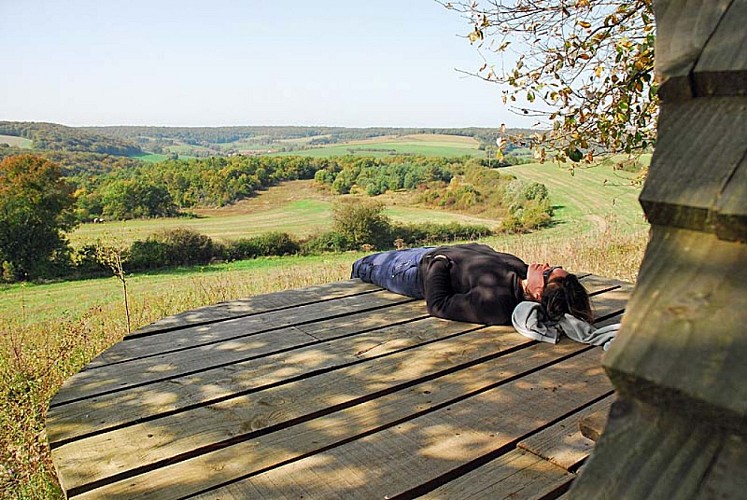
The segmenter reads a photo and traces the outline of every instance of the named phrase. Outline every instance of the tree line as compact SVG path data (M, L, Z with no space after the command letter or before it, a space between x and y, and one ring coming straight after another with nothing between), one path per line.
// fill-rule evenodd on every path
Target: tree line
M354 193L374 197L387 191L408 190L417 193L417 201L428 205L490 215L504 220L501 231L526 231L548 224L552 211L545 186L525 182L484 167L477 160L419 157L365 158L352 156L333 158L283 157L229 157L168 161L157 164L141 164L137 168L114 170L95 176L64 176L60 166L44 157L26 154L7 157L0 162L0 260L2 276L7 281L58 276L90 268L93 249L71 250L64 235L80 222L101 218L121 219L180 215L191 207L234 203L278 182L300 179L315 179L318 185L339 194ZM473 238L490 233L490 229L456 225L397 225L383 219L380 206L377 212L349 217L333 231L302 241L293 241L297 251L312 252L348 250L366 245L376 248L392 246L397 239L407 245L453 239ZM128 250L129 265L137 269L173 265L166 256L180 254L162 241L156 239L136 244ZM234 259L265 254L250 251L254 243L211 245L210 259Z
M453 128L406 128L376 127L358 128L311 126L240 126L218 127L163 127L141 126L108 126L104 127L82 127L81 130L96 134L108 136L130 141L136 141L140 138L165 139L175 139L191 145L208 146L212 144L224 144L246 139L261 139L268 143L286 139L295 139L317 137L319 143L329 144L393 135L430 134L444 134L478 138L478 140L494 143L499 133L498 129L479 127ZM510 133L518 135L529 135L534 133L527 129L511 129Z
M122 156L132 156L144 153L140 147L128 140L107 135L96 134L76 128L52 123L36 122L16 122L0 121L0 135L6 135L26 138L32 141L35 150L63 151L74 152L84 152Z

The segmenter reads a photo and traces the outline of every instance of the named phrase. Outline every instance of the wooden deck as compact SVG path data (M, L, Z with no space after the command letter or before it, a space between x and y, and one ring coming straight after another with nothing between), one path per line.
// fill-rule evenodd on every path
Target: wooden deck
M603 350L563 339L558 345L538 344L505 327L490 327L428 317L423 301L401 297L355 279L215 305L168 318L135 332L94 360L65 384L51 403L47 419L48 437L60 481L68 497L83 498L345 498L466 498L551 498L564 493L594 444L578 432L580 419L611 404L614 392L600 364ZM591 293L600 325L618 321L632 289L628 284L587 275L581 280Z

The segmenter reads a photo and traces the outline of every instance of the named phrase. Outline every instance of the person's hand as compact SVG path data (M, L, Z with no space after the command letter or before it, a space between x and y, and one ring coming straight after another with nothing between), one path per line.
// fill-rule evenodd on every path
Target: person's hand
M552 267L547 263L542 264L538 263L533 263L528 266L526 286L527 298L534 301L540 301L545 285L543 273Z
M447 256L440 254L433 256L433 261L443 261L445 264L447 269L451 268L452 261Z

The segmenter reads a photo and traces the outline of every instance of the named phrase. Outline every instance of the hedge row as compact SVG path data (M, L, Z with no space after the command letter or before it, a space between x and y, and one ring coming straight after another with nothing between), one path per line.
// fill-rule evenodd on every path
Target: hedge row
M428 245L458 240L476 239L493 234L487 226L456 224L398 224L387 226L385 235L378 235L378 241L389 240L389 244L385 246L354 242L349 235L339 231L330 231L302 240L281 232L272 232L250 238L244 238L224 243L215 242L208 236L183 228L168 230L153 235L144 240L137 240L122 252L122 266L126 272L205 264L221 261L243 260L266 256L306 255L364 249L381 250L404 246L408 247ZM93 245L87 245L77 251L73 259L75 274L85 276L108 274L110 270L100 257L100 249Z

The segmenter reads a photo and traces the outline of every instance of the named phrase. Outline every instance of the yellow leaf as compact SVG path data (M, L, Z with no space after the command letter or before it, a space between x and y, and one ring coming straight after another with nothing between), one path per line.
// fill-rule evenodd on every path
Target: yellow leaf
M576 23L582 27L587 29L591 27L591 25L589 22L580 20Z
M596 76L599 77L602 75L603 71L603 65L602 67L601 65L596 68L595 73Z
M468 39L472 42L483 39L483 35L482 31L476 28L475 29L475 30L468 35Z

